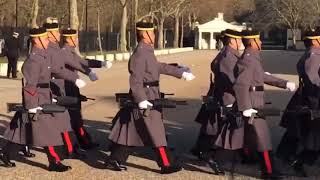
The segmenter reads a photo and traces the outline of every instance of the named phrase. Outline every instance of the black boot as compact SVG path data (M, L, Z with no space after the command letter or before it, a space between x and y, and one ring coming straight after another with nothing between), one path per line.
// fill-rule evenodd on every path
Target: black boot
M78 148L80 147L74 146L74 151L72 153L68 153L68 159L78 159L80 160L87 159L87 155Z
M182 169L182 167L178 165L173 165L169 166L162 166L161 169L160 173L163 174L170 174L181 171Z
M271 153L268 151L263 151L265 152L261 153L262 157L261 158L261 167L262 171L261 175L261 179L271 179L269 180L283 179L284 177L284 175L278 171L275 167L275 162L274 164L272 153Z
M268 173L265 171L263 171L261 175L261 179L274 180L282 179L284 178L283 174L279 173L281 172L273 171L272 173Z
M71 166L67 166L63 164L60 162L55 162L57 163L51 162L53 163L49 163L48 171L49 169L49 171L60 172L64 172L72 169Z
M22 152L24 157L31 158L35 157L35 154L30 152L30 148L28 146L24 146L21 150L21 152Z
M220 166L218 162L214 160L212 156L214 155L211 153L204 153L200 155L200 159L206 162L209 167L214 171L214 174L219 175L224 175L225 173L225 172L221 166Z
M125 170L126 172L127 168L127 167L116 160L113 160L108 157L105 161L105 165L107 169L114 171L121 171Z
M225 175L225 171L223 169L219 164L219 163L211 158L210 158L206 161L209 166L214 172L215 175Z
M308 177L308 176L304 168L303 162L301 160L297 159L295 160L293 160L290 164L290 165L293 169L297 175L297 176L304 177Z
M16 167L16 164L15 163L10 161L10 159L7 155L3 154L0 155L0 159L2 162L4 167L11 168L12 167Z
M95 148L99 146L99 143L94 142L91 137L89 133L86 130L82 129L83 132L81 133L77 132L76 135L81 148L85 150L90 150Z

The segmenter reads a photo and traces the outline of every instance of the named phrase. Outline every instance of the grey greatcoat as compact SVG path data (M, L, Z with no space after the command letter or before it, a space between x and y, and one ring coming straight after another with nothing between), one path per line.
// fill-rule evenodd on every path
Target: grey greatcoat
M101 68L103 63L102 61L94 60L86 60L82 58L75 52L75 48L71 47L67 45L64 45L62 49L63 52L65 52L67 61L65 64L67 69L76 74L78 74L78 71L87 75L91 72L91 68ZM69 112L71 120L71 124L72 128L74 131L78 131L80 127L83 127L83 120L81 112L81 104L80 100L77 106L75 106L79 109L70 109ZM81 94L79 89L75 84L71 82L65 81L65 95L79 98Z
M130 146L151 146L156 147L167 146L164 124L161 115L161 109L152 109L148 117L143 117L140 110L136 108L124 108L119 111L114 120L114 124L111 132L109 138L112 142L123 145ZM159 81L160 74L163 74L181 78L183 73L180 68L158 62L154 54L154 49L153 47L142 42L140 42L134 52L130 59L128 67L130 75L130 92L135 102L138 103L145 100L154 100L160 98L159 86L147 86L143 84Z
M31 52L24 64L22 70L25 80L25 84L23 88L24 100L25 109L30 109L35 108L44 104L52 104L52 94L50 88L51 75L54 74L58 77L62 77L70 81L75 82L75 80L79 78L77 75L67 75L64 69L58 68L60 70L56 70L51 67L51 59L47 50L39 49L34 46ZM15 124L18 126L9 126L5 133L5 138L9 141L19 144L29 144L42 147L47 146L52 146L63 145L60 124L63 124L62 119L56 118L55 114L47 114L39 113L37 119L32 118L33 114L30 114L31 118L19 118L25 121ZM25 134L22 132L28 132Z
M212 66L212 70L214 73L214 80L215 84L214 95L217 98L221 105L225 106L235 104L235 97L233 89L233 85L235 80L234 73L234 69L237 63L240 58L240 55L238 51L228 46L227 46L220 57L222 57L213 62ZM225 149L229 149L233 150L242 148L243 140L243 128L238 128L234 127L234 123L235 119L229 116L221 120L221 116L217 119L215 124L217 133L215 144L216 146L221 147Z
M262 60L259 51L247 48L244 53L241 59L237 62L236 80L233 88L235 93L238 108L241 112L245 110L253 108L258 110L264 108L265 101L264 100L264 91L260 89L265 84L266 84L282 88L286 88L287 81L277 78L271 75L266 74L262 66L261 62ZM267 122L261 117L254 119L252 124L249 124L248 119L245 119L245 138L244 140L245 146L248 146L259 151L272 150L272 145Z
M319 76L320 68L320 49L312 47L306 51L306 52L302 57L297 64L297 70L299 75L300 83L299 88L290 101L287 107L288 110L296 110L296 106L306 106L311 109L316 110L320 110L320 74ZM287 129L287 134L291 137L299 139L299 143L308 150L320 151L320 134L319 130L320 126L320 119L314 119L312 121L310 115L299 115L295 114L285 113L282 118L280 125Z
M55 43L49 43L48 52L49 55L51 59L52 68L56 70L57 71L62 68L66 72L66 76L77 76L77 72L72 71L67 68L64 66L68 66L78 70L88 75L89 74L91 70L86 66L82 65L79 61L73 59L70 55L66 48L60 48L59 44ZM53 78L51 81L50 87L52 91L54 97L61 96L66 96L65 87L65 80L61 78L53 76ZM54 118L61 119L61 124L59 124L62 132L70 131L72 130L71 126L69 113L67 111L63 113L56 113ZM74 83L70 82L72 84L75 86Z

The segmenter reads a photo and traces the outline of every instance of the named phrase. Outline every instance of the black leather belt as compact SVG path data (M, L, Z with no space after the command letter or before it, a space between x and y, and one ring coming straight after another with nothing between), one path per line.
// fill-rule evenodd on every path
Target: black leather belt
M251 86L249 89L250 92L260 91L264 91L264 86Z
M50 88L50 84L48 83L40 83L36 85L38 86L36 87L41 88Z
M145 82L144 81L143 86L147 88L152 87L159 87L159 81L155 81L151 82Z

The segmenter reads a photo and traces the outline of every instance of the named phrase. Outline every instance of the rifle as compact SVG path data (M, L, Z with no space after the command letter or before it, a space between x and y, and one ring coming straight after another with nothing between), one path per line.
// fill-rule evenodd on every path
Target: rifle
M89 100L94 100L96 99L85 97L87 96L81 95L79 97L67 96L59 96L55 98L57 101L57 105L68 107L72 107L77 105L81 102L85 102Z
M163 98L162 99L150 100L148 101L153 104L153 107L149 107L143 111L143 116L148 117L152 109L172 108L176 108L177 105L187 105L187 102L185 101L181 101L171 100ZM138 105L138 103L136 103L131 99L121 99L120 98L119 103L120 108L126 107L133 108L139 108Z
M41 110L41 112L43 112L44 114L61 113L62 113L66 111L66 107L54 104L44 104L39 106L44 109ZM18 103L7 103L7 112L12 112L16 111L26 113L28 113L28 109L27 109L22 105L24 104Z
M131 97L130 93L117 93L115 94L116 100L116 102L120 103L119 102L124 99L126 100L127 99L131 99L132 101L132 95ZM163 99L167 96L172 96L175 94L171 93L166 93L160 92L160 98Z

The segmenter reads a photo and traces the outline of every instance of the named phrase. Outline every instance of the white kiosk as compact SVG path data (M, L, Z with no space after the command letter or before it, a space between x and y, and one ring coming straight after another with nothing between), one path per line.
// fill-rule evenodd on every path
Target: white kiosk
M229 23L225 21L224 20L224 14L222 13L218 13L218 17L217 17L213 20L204 24L199 25L198 24L196 28L195 41L195 48L200 49L216 49L216 36L221 34L221 32L227 29L231 29L241 31L247 27L244 25L237 25L233 23Z

